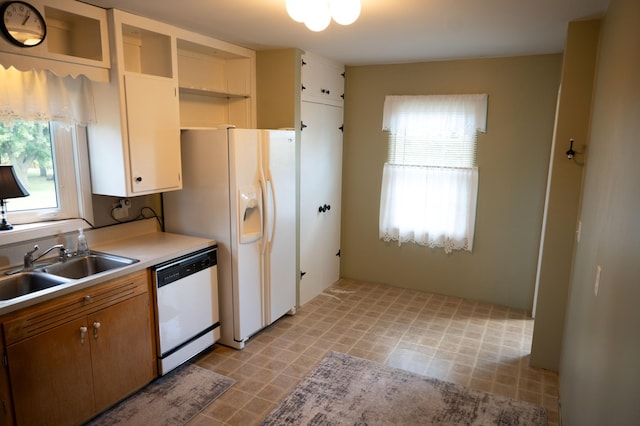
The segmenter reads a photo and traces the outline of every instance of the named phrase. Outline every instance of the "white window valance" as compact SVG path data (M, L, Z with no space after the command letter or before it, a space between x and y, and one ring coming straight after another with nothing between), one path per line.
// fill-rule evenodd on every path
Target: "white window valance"
M7 123L17 120L56 121L68 124L76 124L85 125L95 122L95 108L90 80L83 76L73 77L60 77L49 71L42 70L20 71L12 67L6 69L0 66L0 121Z
M443 136L447 139L452 137L467 138L473 138L477 132L486 132L488 94L464 94L462 95L435 95L413 96L386 96L384 106L382 129L393 133L409 131L413 133L419 133L423 137L429 139L437 139Z

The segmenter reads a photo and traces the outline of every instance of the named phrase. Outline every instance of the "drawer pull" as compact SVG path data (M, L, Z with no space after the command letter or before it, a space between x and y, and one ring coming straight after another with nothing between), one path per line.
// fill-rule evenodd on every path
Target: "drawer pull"
M85 337L88 330L87 331L87 327L83 326L81 326L80 329L80 340L82 345L84 345L85 341Z

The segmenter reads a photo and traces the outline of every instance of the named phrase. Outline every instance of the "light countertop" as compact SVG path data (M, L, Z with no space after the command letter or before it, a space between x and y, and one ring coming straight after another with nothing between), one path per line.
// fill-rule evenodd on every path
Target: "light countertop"
M157 265L166 261L215 245L215 240L155 231L129 237L125 237L91 244L89 249L101 252L138 259L139 262L119 268L90 276L86 278L76 280L48 289L36 292L5 301L0 301L0 315L4 314L76 291L88 288L94 285Z

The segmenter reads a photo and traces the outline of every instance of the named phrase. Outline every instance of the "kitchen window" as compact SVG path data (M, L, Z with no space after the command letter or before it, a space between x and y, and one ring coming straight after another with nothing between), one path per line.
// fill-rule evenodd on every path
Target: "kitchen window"
M13 165L18 177L31 195L7 200L8 220L15 225L83 217L82 211L89 211L90 197L88 185L83 186L82 182L88 182L88 162L86 154L86 125L96 120L90 81L84 77L60 77L48 71L21 71L11 67L7 69L0 66L0 163Z
M20 224L79 217L78 189L75 162L76 130L83 132L84 128L77 129L73 126L68 126L58 122L14 120L10 123L0 123L0 164L12 164L19 179L30 195L26 197L7 200L8 219L11 223Z
M389 148L387 160L384 164L380 206L379 237L385 241L409 242L430 247L442 247L447 254L455 250L472 250L474 237L478 182L478 171L476 157L476 132L486 132L487 94L473 95L396 96L387 96L384 103L383 130L389 131Z

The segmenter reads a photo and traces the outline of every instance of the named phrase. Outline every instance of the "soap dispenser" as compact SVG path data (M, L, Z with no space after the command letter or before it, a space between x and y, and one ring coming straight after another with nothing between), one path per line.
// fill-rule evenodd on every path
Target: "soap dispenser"
M78 233L79 231L79 233L77 237L77 254L81 255L85 255L89 253L89 249L87 241L82 228L79 228Z

